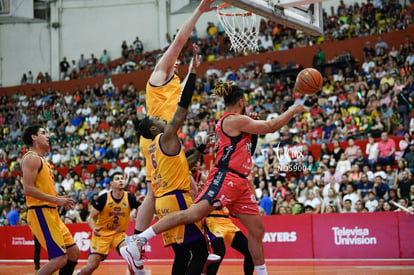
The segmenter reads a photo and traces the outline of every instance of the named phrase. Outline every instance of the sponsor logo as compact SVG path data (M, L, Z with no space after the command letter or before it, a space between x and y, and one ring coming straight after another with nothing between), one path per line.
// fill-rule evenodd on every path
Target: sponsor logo
M250 198L252 202L257 202L256 196L253 194L252 193Z
M376 237L370 237L369 229L367 228L360 228L356 227L352 229L343 227L342 228L336 227L332 227L332 229L334 233L334 239L335 245L373 245L377 244L377 240Z
M296 242L297 240L297 232L265 232L263 239L263 243L277 243L292 242Z
M289 147L285 146L282 154L281 155L279 151L280 147L280 143L278 143L276 148L275 149L275 155L278 163L276 165L276 169L280 171L281 172L301 172L305 170L306 169L305 165L297 162L298 161L302 161L304 158L303 154L302 147ZM291 160L296 160L294 161Z
M12 245L15 246L33 246L34 244L34 240L27 240L23 237L12 237Z
M223 172L219 171L218 171L215 176L212 182L212 185L219 186L224 176Z
M74 240L81 251L86 251L89 249L90 243L90 239L91 233L89 232L76 232L74 235Z

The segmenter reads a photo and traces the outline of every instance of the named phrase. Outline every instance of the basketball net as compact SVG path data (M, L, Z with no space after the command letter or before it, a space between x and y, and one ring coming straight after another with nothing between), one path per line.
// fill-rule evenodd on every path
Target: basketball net
M218 18L230 40L231 44L231 50L234 50L236 52L245 52L250 51L254 52L258 50L258 38L260 21L259 17L255 14L238 8L226 3L223 3L217 7L217 14Z

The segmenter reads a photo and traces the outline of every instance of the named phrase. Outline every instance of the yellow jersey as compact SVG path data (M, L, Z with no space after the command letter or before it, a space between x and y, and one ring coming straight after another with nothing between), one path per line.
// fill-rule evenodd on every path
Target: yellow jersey
M148 80L146 87L146 98L147 116L156 116L161 118L167 121L167 122L171 120L176 110L180 94L181 94L181 85L179 77L177 75L173 75L167 82L160 86L151 85Z
M179 77L177 75L173 75L170 79L161 86L157 86L153 85L148 81L146 87L146 101L147 115L160 117L168 122L172 119L178 105L178 101L182 90ZM140 150L146 160L146 178L149 182L152 172L150 164L149 166L150 161L148 151L149 146L152 142L152 140L144 138L141 135L140 142Z
M109 236L126 231L129 225L130 213L131 209L128 198L128 192L124 191L123 197L117 203L113 198L110 191L105 194L101 195L98 199L99 202L102 202L102 198L106 197L106 202L102 210L96 209L101 211L98 216L96 222L96 227L103 227L100 232L101 236ZM95 209L97 207L94 205Z
M187 192L190 190L190 171L183 147L182 146L177 154L171 155L164 153L159 142L162 135L162 133L155 137L148 150L150 157L150 162L146 165L150 165L152 170L151 179L154 196L159 197L176 190L181 190Z
M38 190L42 192L56 197L57 195L54 184L53 173L52 169L49 163L44 158L40 156L36 153L32 151L28 151L23 157L23 159L30 154L34 154L38 155L41 162L41 165L38 171L34 185ZM40 200L31 196L26 195L26 203L28 207L37 206L45 206L56 207L57 205L56 203L52 203L47 201ZM24 183L24 177L23 179L23 185Z

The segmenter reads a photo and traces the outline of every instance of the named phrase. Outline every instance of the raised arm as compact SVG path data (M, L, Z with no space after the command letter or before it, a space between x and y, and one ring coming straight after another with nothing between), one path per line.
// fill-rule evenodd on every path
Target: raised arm
M293 116L306 111L305 107L301 105L293 105L284 113L278 117L269 121L255 120L247 116L232 116L224 120L223 124L223 128L225 132L231 136L236 136L243 132L254 134L261 134L272 133L278 130L288 123Z
M160 140L161 145L165 153L170 154L176 154L180 148L181 144L178 137L177 132L182 126L186 118L188 108L191 102L191 100L194 90L196 78L196 70L200 63L200 57L198 54L198 47L195 47L192 60L190 66L190 70L191 72L189 76L185 86L181 94L175 114L171 121L166 125L164 133Z
M203 0L188 19L184 23L177 34L174 40L167 50L163 55L157 64L154 70L149 79L150 83L154 85L162 85L166 81L173 75L174 71L174 67L178 57L182 49L186 43L191 33L194 28L196 23L202 14L216 8L211 6L215 0Z

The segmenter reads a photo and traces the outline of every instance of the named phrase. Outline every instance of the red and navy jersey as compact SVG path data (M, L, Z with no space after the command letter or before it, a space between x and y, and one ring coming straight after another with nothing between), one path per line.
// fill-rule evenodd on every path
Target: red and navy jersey
M231 115L239 115L241 114L225 112L218 122L215 133L216 133L216 149L217 153L216 155L215 166L219 168L226 169L232 172L235 172L240 175L246 177L250 174L252 166L251 150L252 144L251 140L252 136L251 134L242 132L241 134L235 137L231 137L224 132L222 128L222 123L225 118Z
M195 176L194 179L195 183L197 183L198 185L201 175L203 174L199 171L197 171Z

